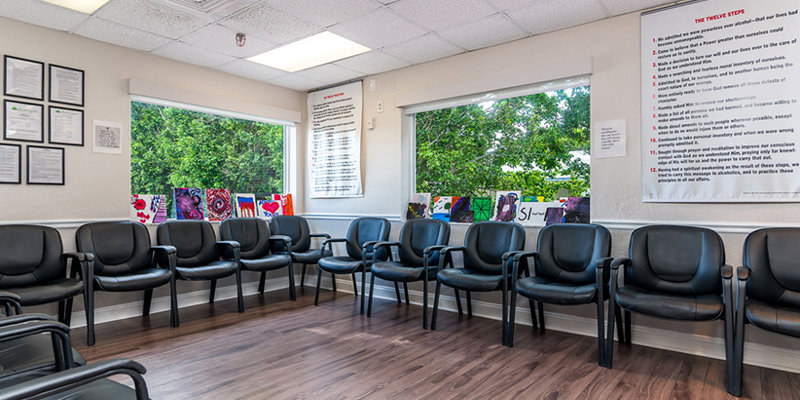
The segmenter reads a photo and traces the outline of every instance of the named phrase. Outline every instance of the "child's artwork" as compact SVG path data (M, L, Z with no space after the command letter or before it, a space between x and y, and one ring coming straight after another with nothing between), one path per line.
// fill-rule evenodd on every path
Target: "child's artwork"
M235 199L236 213L237 217L256 217L257 215L256 209L255 194L240 194L236 193L234 197Z
M452 206L453 201L457 201L458 197L446 196L436 196L434 199L434 203L432 211L432 218L442 220L448 222L450 221L450 210Z
M498 221L514 221L520 203L521 195L520 197L521 191L517 190L518 191L497 191L495 199L495 207L496 211L494 220Z
M464 197L458 197L454 202L451 208L450 213L450 222L472 223L474 219L474 212L470 209L471 203L471 197L466 196Z
M173 195L176 219L181 220L200 220L204 219L203 197L202 189L196 188L174 188Z
M166 220L166 196L162 195L146 195L148 194L138 195L131 195L131 207L130 212L131 220L143 223L159 223Z
M275 216L281 215L281 205L280 201L272 200L269 199L265 200L256 200L257 208L257 215L263 218L270 219Z
M590 197L568 197L564 209L563 221L567 223L590 223Z
M406 213L406 220L417 219L423 219L428 217L428 213L430 206L430 193L417 193L413 197L411 202L408 203L408 207Z
M545 225L549 225L557 223L563 223L564 207L551 207L546 209L545 220Z
M233 213L230 192L228 189L206 189L206 201L208 212L208 221L221 221L231 217Z
M272 194L272 200L280 203L281 207L281 215L294 215L293 210L293 203L291 194Z
M490 220L493 214L493 203L491 198L483 197L476 197L472 198L470 210L473 212L473 221L476 222L482 221L486 221Z
M547 209L561 207L561 203L557 201L553 202L530 202L522 201L517 213L516 221L524 226L535 226L540 227L545 226L545 218Z
M524 202L544 202L544 197L542 196L524 196L521 201Z

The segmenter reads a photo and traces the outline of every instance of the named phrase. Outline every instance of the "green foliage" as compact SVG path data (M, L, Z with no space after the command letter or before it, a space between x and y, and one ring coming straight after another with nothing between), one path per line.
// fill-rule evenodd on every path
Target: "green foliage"
M566 189L571 196L583 195L589 192L589 165L574 156L569 152L589 152L590 127L589 108L590 92L588 86L501 100L492 103L476 104L424 112L416 114L417 192L430 192L435 195L486 196L495 190L523 190L524 195L537 195L553 200L560 189Z
M142 103L132 102L131 135L131 191L135 194L166 194L171 203L172 187L227 188L234 192L262 195L283 192L283 126Z

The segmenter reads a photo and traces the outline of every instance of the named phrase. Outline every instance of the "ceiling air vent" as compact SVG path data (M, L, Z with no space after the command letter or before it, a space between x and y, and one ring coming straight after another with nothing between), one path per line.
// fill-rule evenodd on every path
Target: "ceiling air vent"
M202 14L208 16L218 16L220 17L229 15L259 0L154 0L163 4L182 11L188 11L194 14Z

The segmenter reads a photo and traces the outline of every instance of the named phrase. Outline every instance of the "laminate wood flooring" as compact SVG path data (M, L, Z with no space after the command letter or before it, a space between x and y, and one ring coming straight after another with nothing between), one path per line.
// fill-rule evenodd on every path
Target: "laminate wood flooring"
M153 399L592 399L714 399L735 398L726 394L723 361L633 345L616 346L613 370L598 367L596 339L554 331L540 332L518 325L513 349L500 345L500 322L476 317L460 317L455 313L441 311L436 332L421 329L421 307L375 299L372 318L359 315L357 297L344 293L322 292L318 308L313 305L313 289L298 290L298 301L288 301L286 291L245 297L246 313L237 314L235 299L181 309L181 327L170 329L168 312L97 325L97 345L85 348L85 328L73 330L73 343L90 362L117 357L131 358L147 366L146 380ZM745 365L743 398L764 399L800 399L800 375Z

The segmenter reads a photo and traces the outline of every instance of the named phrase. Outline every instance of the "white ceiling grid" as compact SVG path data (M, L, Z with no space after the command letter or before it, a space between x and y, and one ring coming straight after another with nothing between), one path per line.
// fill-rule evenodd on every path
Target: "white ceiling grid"
M676 2L661 0L206 0L198 4L193 0L111 0L91 16L66 9L38 0L1 0L0 16L63 31L98 40L298 90L308 90L515 40L529 36L565 28L617 15ZM330 64L290 73L252 63L246 58L326 30L369 47L372 51ZM235 34L239 32L246 33L247 39L245 47L236 47Z

